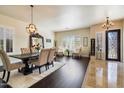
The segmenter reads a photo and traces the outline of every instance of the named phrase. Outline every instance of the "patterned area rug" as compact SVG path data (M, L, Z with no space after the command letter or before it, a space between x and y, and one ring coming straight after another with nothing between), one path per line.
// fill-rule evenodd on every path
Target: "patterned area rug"
M46 72L45 67L42 67L41 70L42 71L40 75L38 69L34 70L32 74L27 75L23 75L23 74L18 72L18 70L15 70L11 71L10 79L9 80L8 84L14 88L27 88L31 86L40 80L49 75L58 69L65 65L65 63L59 62L54 62L54 67L50 66L50 67ZM0 73L0 76L3 76L1 74L3 73Z

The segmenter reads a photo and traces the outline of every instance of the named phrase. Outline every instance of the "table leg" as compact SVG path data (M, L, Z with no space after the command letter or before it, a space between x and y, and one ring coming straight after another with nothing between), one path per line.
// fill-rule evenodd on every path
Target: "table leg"
M23 60L23 62L25 65L25 67L21 69L23 70L21 71L24 75L28 75L28 74L32 73L32 68L29 67L28 60Z

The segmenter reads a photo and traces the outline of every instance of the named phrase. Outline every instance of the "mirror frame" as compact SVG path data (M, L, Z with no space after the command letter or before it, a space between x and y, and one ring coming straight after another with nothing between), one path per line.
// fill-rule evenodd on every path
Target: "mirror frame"
M33 45L32 39L33 37L37 38L41 38L42 40L42 48L44 48L44 37L39 34L40 33L37 33L29 35L29 46L31 51L32 43Z

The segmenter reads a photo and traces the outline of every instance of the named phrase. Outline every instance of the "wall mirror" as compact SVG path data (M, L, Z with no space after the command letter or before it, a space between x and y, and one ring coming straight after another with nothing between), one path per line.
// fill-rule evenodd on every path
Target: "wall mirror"
M29 47L32 48L33 48L37 51L42 50L40 49L44 48L44 37L37 33L33 34L32 33L29 37L29 44L30 42ZM32 50L31 49L31 51L32 51Z

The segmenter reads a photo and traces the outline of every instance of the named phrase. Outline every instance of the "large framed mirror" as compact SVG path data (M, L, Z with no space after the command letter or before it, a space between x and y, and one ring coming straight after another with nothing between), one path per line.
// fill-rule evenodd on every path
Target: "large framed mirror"
M44 49L44 37L39 34L40 33L34 33L36 34L31 34L29 37L29 45L30 49L34 48L37 52L38 51L42 49L43 47ZM32 50L31 49L31 51L32 51Z

